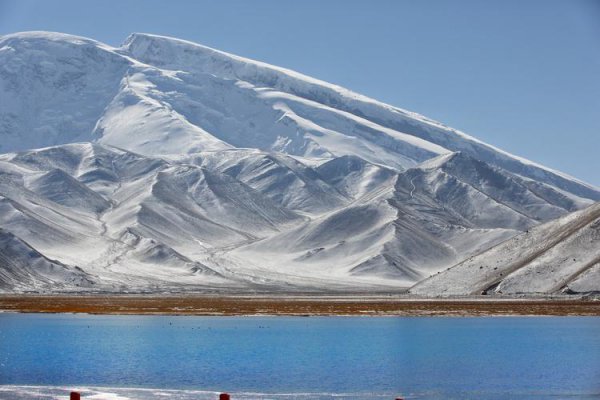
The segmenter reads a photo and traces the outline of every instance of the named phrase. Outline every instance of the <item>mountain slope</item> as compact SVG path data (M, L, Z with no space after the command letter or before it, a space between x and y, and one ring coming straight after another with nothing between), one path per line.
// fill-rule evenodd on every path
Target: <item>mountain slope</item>
M216 170L243 182L271 199L281 206L294 210L311 214L319 213L337 208L348 203L350 199L335 188L328 185L316 171L291 157L278 153L268 153L256 150L238 149L233 150L200 153L191 157L187 157L179 160L203 166L212 170Z
M92 287L96 283L94 277L87 274L79 268L75 268L47 258L16 236L0 228L0 292L7 290L18 291L55 290L61 288L74 290Z
M410 293L429 296L452 295L467 295L484 293L519 294L573 292L600 292L600 282L597 271L600 260L600 202L585 209L565 216L534 228L482 253L468 259L447 270L422 281L410 289Z
M108 46L89 39L54 33L24 33L0 37L0 145L0 152L28 149L85 140L92 140L92 133L106 106L118 92L121 79L126 73L131 63Z

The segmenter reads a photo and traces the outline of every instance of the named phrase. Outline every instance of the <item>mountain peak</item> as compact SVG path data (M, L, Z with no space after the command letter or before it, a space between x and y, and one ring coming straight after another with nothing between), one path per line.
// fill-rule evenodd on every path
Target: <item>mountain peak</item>
M120 47L120 49L129 49L141 44L143 42L156 42L166 44L192 47L198 49L205 49L214 52L225 53L201 44L173 37L143 32L133 32L128 36Z
M23 49L41 50L47 52L51 50L56 51L56 47L67 47L71 46L82 47L96 47L106 50L113 51L112 47L98 41L80 36L58 32L44 31L25 31L6 35L0 36L0 48L7 46Z
M183 55L192 53L195 55L202 53L209 55L220 54L224 55L228 54L196 43L171 37L145 33L132 33L126 39L119 49L121 51L132 56L134 58L152 65L161 66L167 66L174 65L180 62Z
M0 41L11 40L40 40L53 41L74 42L97 43L101 43L91 39L75 35L65 33L48 31L24 31L22 32L18 32L1 36L0 37Z

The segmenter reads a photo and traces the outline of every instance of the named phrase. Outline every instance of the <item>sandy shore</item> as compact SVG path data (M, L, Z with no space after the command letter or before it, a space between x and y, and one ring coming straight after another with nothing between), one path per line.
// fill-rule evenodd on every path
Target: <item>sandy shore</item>
M344 315L455 316L522 315L567 315L600 316L600 301L562 299L556 300L504 299L475 299L445 300L435 299L427 300L402 298L391 296L285 296L270 297L242 296L170 295L162 297L145 295L115 296L87 295L67 296L17 295L0 295L0 310L6 312L65 313L114 314L157 314L180 315Z

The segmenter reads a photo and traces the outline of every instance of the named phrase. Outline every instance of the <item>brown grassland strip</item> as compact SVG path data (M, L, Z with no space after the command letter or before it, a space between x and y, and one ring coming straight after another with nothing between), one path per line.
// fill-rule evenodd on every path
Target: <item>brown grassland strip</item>
M2 295L0 299L0 310L12 312L41 313L135 314L196 315L349 315L452 316L523 315L567 315L600 316L600 301L580 300L448 300L420 300L385 298L334 298L254 297L248 296L244 297L176 296L103 296L99 295L71 296L11 295Z

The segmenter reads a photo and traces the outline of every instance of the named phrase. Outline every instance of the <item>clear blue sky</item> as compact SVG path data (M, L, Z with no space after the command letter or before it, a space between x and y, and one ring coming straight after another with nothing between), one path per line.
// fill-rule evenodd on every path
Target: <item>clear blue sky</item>
M296 70L438 120L515 154L523 156L600 186L600 0L495 0L353 1L349 0L173 1L138 0L102 1L63 1L0 0L0 34L29 30L51 30L86 36L117 46L132 32L146 32L184 38L226 51Z

